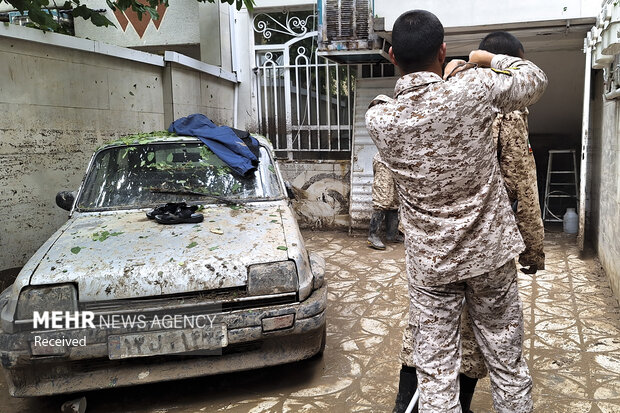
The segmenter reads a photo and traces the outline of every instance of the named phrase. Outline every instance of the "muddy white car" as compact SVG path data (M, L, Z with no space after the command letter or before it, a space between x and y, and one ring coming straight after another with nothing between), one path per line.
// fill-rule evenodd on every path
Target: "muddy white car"
M102 147L94 153L78 193L60 193L56 203L70 212L69 220L47 240L22 269L15 283L0 296L0 357L11 395L19 397L48 395L169 380L252 369L306 359L322 352L325 344L326 286L324 282L324 260L307 252L292 211L287 192L268 141L259 137L260 161L256 173L245 178L235 174L196 138L158 135L129 137ZM200 224L160 225L144 213L163 203L180 201L201 206L197 211L205 217Z

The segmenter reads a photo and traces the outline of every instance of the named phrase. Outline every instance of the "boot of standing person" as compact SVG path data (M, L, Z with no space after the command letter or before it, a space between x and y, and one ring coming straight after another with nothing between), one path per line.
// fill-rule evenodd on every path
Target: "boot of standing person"
M374 210L371 218L369 228L368 243L370 247L379 250L385 250L386 248L385 244L382 241L378 234L380 226L383 222L385 217L385 213L381 210Z
M390 210L385 212L386 218L386 239L388 243L400 243L404 242L404 236L400 233L399 228L399 214L398 210Z

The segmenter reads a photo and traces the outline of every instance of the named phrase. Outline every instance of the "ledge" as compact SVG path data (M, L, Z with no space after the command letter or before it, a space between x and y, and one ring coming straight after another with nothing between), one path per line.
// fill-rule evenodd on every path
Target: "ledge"
M38 29L24 27L11 24L5 23L0 26L0 38L8 38L28 41L94 53L161 67L165 65L164 58L157 55L100 42L56 33L43 31Z
M172 62L195 70L201 72L226 80L233 83L239 83L237 76L235 73L224 70L221 67L209 64L172 51L165 51L164 61L168 62Z

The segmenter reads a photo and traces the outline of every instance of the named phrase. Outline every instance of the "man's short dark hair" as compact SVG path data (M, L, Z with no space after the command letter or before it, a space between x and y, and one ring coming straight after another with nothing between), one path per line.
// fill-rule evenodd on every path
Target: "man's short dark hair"
M522 43L513 35L504 31L497 31L489 34L482 40L478 48L495 54L502 54L517 57L522 57L524 53L524 49Z
M444 39L444 30L442 25L438 18L433 14L424 10L413 10L404 13L398 17L394 24L392 32L392 48L396 62L403 71L409 73L426 69L430 66L436 57Z

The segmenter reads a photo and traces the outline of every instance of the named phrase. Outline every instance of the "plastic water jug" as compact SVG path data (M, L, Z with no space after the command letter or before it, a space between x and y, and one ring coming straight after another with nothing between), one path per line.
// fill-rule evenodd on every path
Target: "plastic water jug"
M565 233L570 234L576 234L578 231L578 216L575 211L575 208L568 208L567 211L563 217L563 229Z

